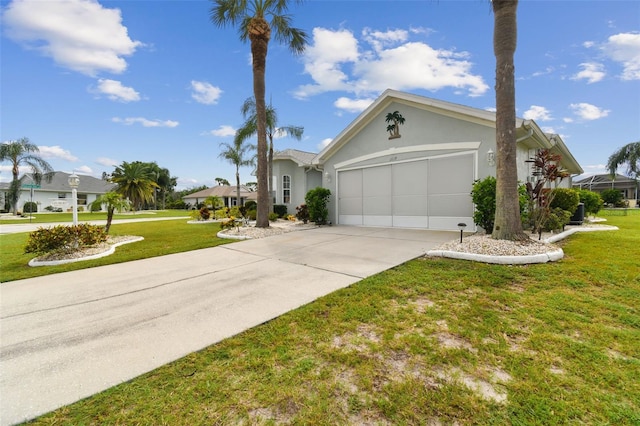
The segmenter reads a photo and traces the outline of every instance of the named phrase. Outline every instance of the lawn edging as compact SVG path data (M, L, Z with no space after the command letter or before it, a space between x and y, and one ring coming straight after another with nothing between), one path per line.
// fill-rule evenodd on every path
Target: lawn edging
M144 237L137 237L132 239L112 244L109 249L97 254L71 259L65 259L49 261L38 261L37 258L31 259L28 264L28 265L32 267L45 266L53 266L89 260L97 259L108 256L114 253L116 248L122 245L130 243L137 242L144 240Z

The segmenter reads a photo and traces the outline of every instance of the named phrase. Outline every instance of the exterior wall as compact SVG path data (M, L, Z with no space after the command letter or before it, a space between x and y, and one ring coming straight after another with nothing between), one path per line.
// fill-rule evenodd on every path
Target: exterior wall
M18 211L23 211L25 203L32 201L36 203L38 208L37 212L46 212L46 207L50 206L56 208L62 208L63 212L72 208L72 194L71 190L58 192L48 191L39 191L35 188L32 198L30 190L22 190L17 203ZM95 194L89 194L78 191L78 207L80 211L89 211L91 203L96 200L99 195ZM66 198L59 198L59 194L65 194ZM86 203L84 199L81 198L86 197Z
M481 123L474 123L443 115L399 103L391 103L384 111L368 123L350 140L324 164L323 186L331 190L329 205L329 220L336 224L337 206L336 197L337 191L336 182L337 172L350 167L367 166L378 164L388 164L421 158L444 157L469 151L476 155L476 179L481 179L489 175L495 175L495 166L490 166L487 161L487 153L490 149L495 152L495 128ZM405 124L400 127L401 138L390 139L386 128L387 124L384 120L386 113L398 110L405 119ZM423 146L418 150L410 151L417 146ZM385 154L380 156L375 156L375 152ZM449 173L455 174L456 170L450 170Z
M314 170L309 170L305 167L300 166L292 160L278 160L274 162L273 168L274 178L275 204L281 204L286 205L288 214L295 214L296 207L304 203L305 196L308 190L321 185L321 172ZM285 203L283 197L283 176L287 175L291 177L290 199L289 203Z

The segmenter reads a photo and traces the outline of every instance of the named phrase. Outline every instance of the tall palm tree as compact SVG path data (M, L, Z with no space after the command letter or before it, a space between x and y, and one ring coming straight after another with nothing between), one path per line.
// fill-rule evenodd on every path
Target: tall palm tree
M607 164L607 168L610 174L615 175L618 167L624 164L627 164L627 174L631 177L640 178L640 141L636 142L630 143L615 151L609 158Z
M516 132L514 62L514 55L517 43L517 20L516 15L518 0L491 0L494 14L494 35L493 42L496 61L496 161L496 208L494 226L492 234L493 239L510 240L525 240L529 237L523 231L521 223L518 190L516 152Z
M235 141L231 144L226 142L219 145L224 149L219 155L219 157L225 159L236 167L236 186L237 196L236 205L241 206L240 185L240 175L239 171L240 167L253 165L254 161L252 157L248 159L245 157L250 147L241 141Z
M269 203L269 211L272 212L273 190L272 186L273 178L273 164L274 146L273 141L274 137L283 136L289 136L301 141L305 129L300 126L286 126L278 127L278 120L277 113L271 102L266 108L266 127L267 137L269 141L268 150L268 181ZM246 121L236 133L235 140L244 141L257 134L257 118L255 101L252 97L245 100L241 109L241 112Z
M158 186L153 175L148 163L136 161L131 163L124 162L114 170L110 178L111 182L117 185L116 192L120 194L131 202L134 211L139 208L146 202L152 202L155 192L155 190Z
M256 105L257 127L257 169L258 191L257 227L268 227L269 198L267 168L266 114L265 95L265 81L266 61L268 46L273 30L275 39L280 42L286 43L293 53L299 54L304 51L307 35L304 31L291 26L291 16L287 14L290 3L302 4L302 0L212 0L214 4L211 10L211 20L217 27L223 27L227 25L238 26L240 39L242 42L250 41L252 57L253 75L253 88Z
M9 161L12 166L12 180L9 190L9 205L15 215L17 212L17 205L20 189L20 182L19 178L20 166L26 166L31 169L33 179L35 184L40 184L43 178L50 182L53 176L53 168L48 162L39 157L39 148L34 144L30 142L28 138L24 137L16 141L5 142L0 145L0 162Z
M98 197L92 204L92 209L101 209L104 204L107 208L107 221L105 227L105 233L108 234L111 226L115 210L121 211L130 208L130 202L123 198L122 194L116 192L110 191Z

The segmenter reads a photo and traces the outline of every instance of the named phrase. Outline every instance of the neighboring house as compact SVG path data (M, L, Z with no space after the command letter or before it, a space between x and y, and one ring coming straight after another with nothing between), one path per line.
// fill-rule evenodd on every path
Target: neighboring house
M17 211L22 211L25 203L32 201L36 203L38 212L47 211L47 207L54 209L62 209L62 211L71 211L72 205L72 191L68 183L69 173L61 172L54 172L52 180L49 182L43 178L40 184L36 186L31 174L26 174L20 179L22 184L17 206ZM88 210L90 205L97 197L115 189L116 185L94 177L86 175L79 175L79 185L77 189L78 205L78 211ZM4 182L0 184L4 209L7 210L6 201L8 198L8 194L10 182Z
M219 185L200 191L185 196L181 198L188 206L194 208L199 204L205 201L205 199L211 196L218 196L223 202L224 206L231 207L236 205L237 197L237 186ZM247 200L257 200L257 192L252 192L245 186L241 184L240 189L241 204L243 205Z
M614 189L619 190L622 194L624 199L628 201L631 207L638 206L638 200L640 196L638 186L638 182L632 178L618 174L614 176L607 174L600 174L587 177L574 182L573 185L574 188L585 189L600 193L608 189Z
M290 207L288 211L295 211L295 206L304 203L304 193L318 185L330 189L329 220L335 224L352 225L455 230L460 222L467 223L467 230L475 230L472 217L474 208L470 195L474 181L495 174L496 130L495 112L473 108L388 89L350 124L320 153L311 158L311 154L293 150L282 151L274 159L274 180L278 183L275 200ZM527 162L540 149L545 148L562 155L561 166L574 176L584 172L559 136L544 133L533 120L517 119L516 125L518 178L522 183L534 179L531 164ZM557 184L561 187L571 187L571 177ZM395 129L389 130L390 124L395 124Z

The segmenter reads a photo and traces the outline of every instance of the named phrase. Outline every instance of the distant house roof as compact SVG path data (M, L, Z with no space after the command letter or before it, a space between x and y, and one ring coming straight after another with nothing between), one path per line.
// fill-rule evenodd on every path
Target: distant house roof
M79 175L79 185L77 190L79 193L102 194L106 193L115 189L116 185L100 179L87 175ZM43 178L37 191L42 192L70 192L71 189L68 183L68 178L71 173L61 172L54 172L51 181ZM22 185L33 184L32 174L25 174L21 179ZM11 183L1 183L0 189L8 189Z
M309 152L293 149L285 149L287 150L279 151L274 153L274 160L284 160L288 159L293 161L301 167L306 166L310 166L313 160L317 154Z
M228 197L236 197L236 193L237 189L236 186L222 185L218 185L182 197L184 201L184 199L201 199L203 200L211 196L215 196L223 198ZM247 186L241 185L240 188L240 197L248 199L257 199L257 193L249 190Z
M609 174L599 174L586 177L582 179L573 182L573 187L588 188L593 188L604 189L614 187L635 187L636 181L633 179L623 175L617 174L613 176Z

